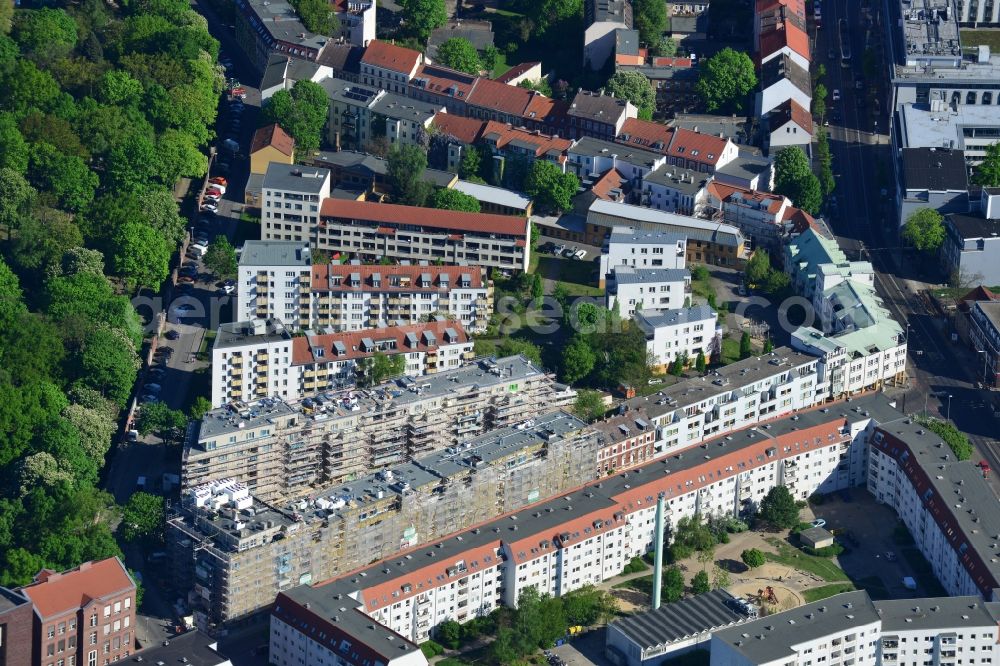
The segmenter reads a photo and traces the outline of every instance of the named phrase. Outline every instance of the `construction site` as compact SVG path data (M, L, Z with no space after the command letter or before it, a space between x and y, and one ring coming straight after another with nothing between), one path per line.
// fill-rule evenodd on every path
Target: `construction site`
M522 356L485 360L450 371L421 378L404 377L369 389L325 393L293 403L269 397L252 403L233 403L206 413L201 422L192 425L182 456L182 488L191 488L222 479L232 479L246 484L254 498L270 502L293 499L330 485L351 481L366 474L457 445L488 432L523 422L541 413L572 405L576 394Z
M167 535L177 588L192 590L187 600L200 627L210 630L256 612L272 602L278 592L300 585L322 581L406 549L577 487L593 479L598 442L597 432L566 412L556 411L487 433L342 484L326 487L291 501L269 502L253 496L247 483L233 478L221 479L182 491L182 503L167 522ZM506 409L498 409L491 418L512 418Z

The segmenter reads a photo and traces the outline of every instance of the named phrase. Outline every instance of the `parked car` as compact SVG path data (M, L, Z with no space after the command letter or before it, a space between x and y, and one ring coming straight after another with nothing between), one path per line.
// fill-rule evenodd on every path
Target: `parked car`
M144 389L146 393L153 394L159 394L162 390L162 385L154 383L150 383L145 385Z
M178 277L178 284L190 284L194 282L194 278L188 275L182 275Z
M825 519L819 518L817 518L811 522L812 527L818 527L820 528L825 527L826 523Z
M832 101L835 102L840 101L841 97L839 89L834 89L833 92L832 97Z
M141 397L139 401L144 404L149 404L158 403L162 401L156 395L146 394Z
M584 259L587 255L587 250L579 249L571 256L575 259L580 260Z
M217 185L224 187L228 186L228 181L226 178L219 176L210 178L208 182L212 184Z
M153 368L148 371L147 376L150 379L157 381L161 380L165 375L165 370L162 368Z
M169 340L175 340L179 339L180 335L178 331L174 329L170 329L165 333L165 337Z
M547 242L539 247L539 252L550 253L554 250L555 244L551 242Z
M154 356L168 357L172 355L174 351L172 347L165 345L161 345L157 347L154 353ZM192 305L187 304L183 304L176 307L177 310L182 310L186 307L192 310L194 309Z
M576 252L579 249L575 246L571 246L573 247L565 249L562 253L564 257L569 258L573 256Z
M202 205L201 210L204 211L208 211L213 213L217 213L218 209L216 205L210 202Z
M225 194L226 188L220 185L212 184L206 190L206 194L215 194L220 195Z
M563 244L558 244L553 250L553 254L557 255L562 255L562 253L566 250L566 246Z

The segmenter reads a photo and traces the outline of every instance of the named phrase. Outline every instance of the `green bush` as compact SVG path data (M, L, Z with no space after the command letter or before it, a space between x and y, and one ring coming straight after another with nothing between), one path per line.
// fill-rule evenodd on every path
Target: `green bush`
M799 522L798 524L791 528L790 533L793 534L798 534L803 531L812 527L811 523L807 522Z
M425 657L428 659L441 654L445 651L445 648L434 640L429 640L420 644L420 648Z
M966 435L960 431L951 423L929 418L922 418L919 422L939 436L952 450L957 459L960 461L968 460L971 456L973 449Z
M635 557L622 569L622 575L642 572L648 570L648 567L641 557Z
M845 550L844 546L835 542L833 545L817 549L809 547L803 546L803 551L810 555L820 557L825 557L829 558L842 554Z

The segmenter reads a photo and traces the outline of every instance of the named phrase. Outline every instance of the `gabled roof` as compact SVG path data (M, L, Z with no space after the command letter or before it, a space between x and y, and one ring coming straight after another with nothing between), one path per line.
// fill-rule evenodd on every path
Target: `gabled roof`
M93 600L134 591L135 585L121 561L116 557L98 561L86 562L74 569L60 573L44 570L37 575L35 582L21 589L21 592L31 600L41 617L46 618L81 608Z
M580 90L573 99L568 111L568 116L604 123L615 124L624 115L628 113L629 102L624 99L584 90Z
M674 128L672 139L667 149L666 154L671 157L682 158L715 166L719 160L728 143L726 139L711 135L699 133L683 128Z
M255 153L264 148L269 146L290 157L294 156L294 148L295 144L294 139L281 128L277 123L274 123L256 130L251 143L250 154Z
M533 146L536 157L551 153L564 155L574 143L570 140L548 135L535 131L529 131L523 128L516 128L511 125L494 121L488 121L480 134L481 138L495 141L498 149L503 149L510 143L524 150L529 150Z
M469 337L459 321L444 320L403 326L370 329L312 336L295 337L292 341L292 365L333 362L367 357L375 354L380 343L391 340L394 344L389 353L406 353L426 351L445 345L469 343ZM373 345L369 350L364 347L369 343ZM449 342L450 334L455 337Z
M443 136L450 136L465 144L475 143L481 135L486 125L484 121L443 112L439 112L434 117L433 124Z
M426 90L436 94L452 97L456 99L464 100L468 98L472 90L479 81L479 77L437 65L424 63L417 71L409 84L413 88Z
M507 84L511 81L523 75L535 67L541 65L541 63L536 61L529 61L516 65L500 76L495 79L497 81L501 83Z
M772 132L781 127L790 121L793 122L810 135L812 135L814 130L814 123L810 112L794 100L790 99L784 102L770 112L773 119L770 125Z
M375 40L370 42L361 59L361 63L409 75L420 62L422 58L421 52L398 46L392 43Z
M787 47L790 50L798 54L807 60L811 60L808 36L804 29L791 20L781 21L776 27L762 31L760 38L760 56L762 60Z
M610 192L614 189L620 189L625 178L617 169L613 168L603 174L593 185L591 191L597 198L604 200L612 200Z
M811 79L808 71L801 67L788 54L784 54L761 65L760 76L762 89L766 89L785 80L789 81L809 98L812 96Z
M540 93L516 86L512 86L489 79L480 78L470 94L467 103L501 113L519 116L525 116L532 98Z
M674 133L674 129L660 123L634 118L630 118L625 120L621 130L615 140L623 144L643 147L651 150L655 150L665 154Z

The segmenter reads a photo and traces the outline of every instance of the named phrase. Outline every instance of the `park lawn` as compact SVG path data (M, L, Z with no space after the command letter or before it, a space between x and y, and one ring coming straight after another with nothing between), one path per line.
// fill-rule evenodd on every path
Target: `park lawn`
M491 73L492 78L496 79L511 69L511 65L507 61L506 52L500 51L497 56L496 63Z
M740 341L731 337L722 339L722 364L727 365L740 359Z
M613 585L613 589L631 589L646 594L652 594L652 590L653 576L651 575L635 578Z
M700 297L707 302L710 295L714 295L714 289L712 286L710 277L703 280L698 280L692 279L691 286L692 294Z
M595 262L586 260L583 261L552 256L540 256L536 254L538 261L534 271L561 284L570 296L581 296L600 297L604 295L604 291L597 287L595 280Z
M773 547L777 549L777 553L765 552L765 556L768 561L785 565L806 572L813 574L831 582L848 581L848 577L832 559L809 555L796 549L777 538L770 537L765 540Z
M851 583L834 583L836 584L827 585L803 591L803 597L806 603L818 601L841 593L853 591L857 588Z

